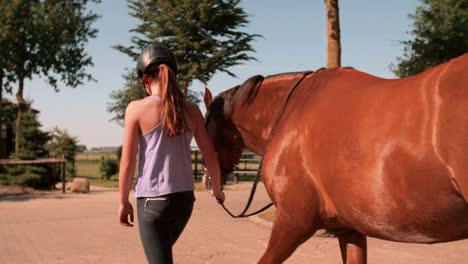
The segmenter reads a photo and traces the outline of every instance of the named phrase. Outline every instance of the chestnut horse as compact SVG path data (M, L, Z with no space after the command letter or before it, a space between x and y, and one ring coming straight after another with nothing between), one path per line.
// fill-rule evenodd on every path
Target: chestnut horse
M283 111L279 111L291 89L304 73L288 73L266 77L253 76L242 84L222 93L212 100L211 93L207 89L204 97L207 110L207 128L215 147L222 171L232 171L245 147L260 155L265 151L261 171L266 189L277 210L268 246L259 263L280 263L289 257L298 246L309 238L320 228L337 235L344 263L366 263L366 236L387 240L414 243L438 243L468 238L468 54L457 58L414 76L402 79L384 79L351 69L340 68L317 71L305 77L290 96ZM278 117L278 122L270 143L266 146L273 124Z

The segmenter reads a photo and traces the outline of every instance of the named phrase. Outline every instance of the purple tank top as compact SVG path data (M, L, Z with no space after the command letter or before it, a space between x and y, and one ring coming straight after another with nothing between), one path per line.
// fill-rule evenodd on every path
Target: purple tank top
M138 175L135 190L135 197L153 197L176 192L190 191L194 189L193 173L191 167L191 158L190 145L193 135L190 131L177 136L169 137L164 133L164 129L160 123L149 131L140 135L139 147ZM150 96L145 98L152 100L159 104L161 100L156 96Z

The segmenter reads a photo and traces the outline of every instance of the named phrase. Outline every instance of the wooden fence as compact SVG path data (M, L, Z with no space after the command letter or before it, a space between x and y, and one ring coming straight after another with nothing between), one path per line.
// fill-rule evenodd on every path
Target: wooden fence
M260 156L259 156L252 152L248 150L244 150L239 163L236 167L234 171L235 177L234 182L241 176L247 177L253 177L256 175L259 165L260 160ZM193 173L196 180L204 174L202 159L201 154L198 148L192 148L191 152Z
M65 193L65 189L66 167L66 161L63 157L62 159L47 158L47 159L25 160L4 159L0 159L0 165L35 165L46 164L50 164L54 167L53 172L54 173L56 172L56 168L55 166L59 166L60 170L60 175L62 182L62 193Z
M261 157L248 150L244 150L242 156L238 165L236 166L234 171L235 177L233 180L236 182L239 178L249 179L253 178L256 174L259 166L260 158ZM66 159L59 159L47 158L49 159L27 160L20 160L4 159L0 159L0 165L27 165L50 164L56 168L55 166L59 166L60 172L60 177L62 181L62 192L65 193L66 167ZM193 174L196 180L200 180L204 173L203 165L202 160L202 156L198 148L192 148L191 150ZM57 170L53 169L54 173Z

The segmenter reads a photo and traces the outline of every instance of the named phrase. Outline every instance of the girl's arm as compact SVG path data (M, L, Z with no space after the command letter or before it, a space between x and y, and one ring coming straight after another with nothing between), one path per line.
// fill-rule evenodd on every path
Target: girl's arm
M133 213L133 209L128 199L135 170L136 159L136 155L138 147L138 134L139 128L136 110L136 106L134 102L131 102L127 107L125 114L125 121L124 138L122 148L122 152L119 171L119 182L120 202L119 217L121 225L128 226L133 226L132 223L134 218ZM130 217L130 223L128 220Z
M212 195L217 198L218 202L223 203L225 199L224 194L221 189L221 184L220 167L218 162L217 155L209 137L208 133L205 127L204 119L198 107L193 104L189 104L189 108L191 120L192 127L195 139L204 159L205 165L207 169L207 173L210 178L212 182Z

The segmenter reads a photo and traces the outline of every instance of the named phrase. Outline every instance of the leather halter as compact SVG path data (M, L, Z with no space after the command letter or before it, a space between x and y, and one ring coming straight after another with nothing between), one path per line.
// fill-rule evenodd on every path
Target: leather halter
M254 212L246 214L247 210L249 209L254 197L254 196L258 182L261 177L261 173L263 161L263 158L271 141L280 119L283 113L292 94L297 87L304 78L314 71L307 71L299 78L289 91L283 102L283 103L274 122L267 141L260 160L259 164L259 168L257 171L248 201L244 209L240 214L236 215L232 214L222 203L221 205L226 212L233 218L242 218L251 216L260 213L264 211L273 205L273 203L270 203L262 208ZM209 114L204 125L207 126L209 119Z

